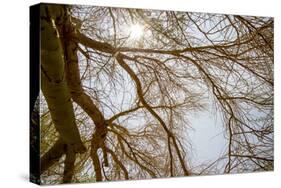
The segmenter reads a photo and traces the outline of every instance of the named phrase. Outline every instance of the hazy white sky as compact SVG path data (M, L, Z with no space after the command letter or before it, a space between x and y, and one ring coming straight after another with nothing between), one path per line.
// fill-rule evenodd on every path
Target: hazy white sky
M194 153L192 157L192 165L194 166L199 165L205 162L209 162L209 164L217 159L222 155L227 143L227 141L224 136L223 131L223 126L219 116L207 111L203 111L205 112L200 112L196 113L193 117L190 117L191 124L194 131L190 131L190 138Z

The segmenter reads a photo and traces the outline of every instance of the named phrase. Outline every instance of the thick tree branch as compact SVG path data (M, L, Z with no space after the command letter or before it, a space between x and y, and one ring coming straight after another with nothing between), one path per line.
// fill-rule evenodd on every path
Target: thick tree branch
M85 148L82 143L78 129L76 124L70 95L65 78L65 72L64 67L65 63L62 55L63 51L60 41L58 32L54 24L53 19L56 15L49 10L47 6L41 6L42 14L47 18L42 20L41 25L41 34L42 38L41 49L41 87L49 108L53 122L63 141L65 143L72 146L76 152L84 152ZM54 17L50 17L51 14Z
M48 152L42 156L40 160L41 162L40 170L41 174L43 173L50 167L54 164L59 161L59 160L66 151L66 146L62 141L61 139L60 139L56 141L56 142Z

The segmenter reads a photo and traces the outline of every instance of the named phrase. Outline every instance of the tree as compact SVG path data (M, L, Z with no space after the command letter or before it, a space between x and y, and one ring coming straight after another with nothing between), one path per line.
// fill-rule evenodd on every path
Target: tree
M82 182L181 176L208 174L264 171L273 170L273 19L265 17L244 16L147 10L81 6L51 5L43 4L41 8L41 77L42 93L40 98L41 144L41 176L43 184L53 184L63 182ZM214 105L214 111L222 118L225 135L228 141L225 153L215 161L195 168L190 162L192 151L187 135L193 123L188 120L191 114L206 110L210 105Z

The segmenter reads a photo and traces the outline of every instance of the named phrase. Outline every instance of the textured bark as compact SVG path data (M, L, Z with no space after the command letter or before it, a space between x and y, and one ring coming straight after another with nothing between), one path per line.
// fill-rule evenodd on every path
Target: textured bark
M63 55L63 51L60 40L58 31L55 24L53 17L56 18L56 15L53 15L52 10L45 6L41 6L41 35L42 39L41 48L41 87L49 108L53 122L63 142L67 144L72 146L76 152L82 152L86 150L82 143L78 129L75 122L75 118L70 94L65 77L65 72L64 68L65 64ZM56 12L57 15L61 12Z
M104 143L107 131L106 126L106 122L103 115L91 99L84 91L81 84L78 62L77 51L77 43L72 41L70 35L75 29L72 25L71 20L66 7L59 5L57 6L46 7L41 11L45 12L44 18L51 18L44 20L43 28L42 41L42 90L50 109L51 115L57 129L64 142L71 145L66 153L64 175L63 182L71 182L74 167L75 157L75 152L83 152L84 150L77 127L75 123L75 118L72 105L71 98L91 117L95 124L96 130L93 136L92 158L95 168L97 181L102 181L101 168L97 151L98 148L102 148L104 152L104 161L107 166L107 154L104 149L105 145ZM73 148L74 152L68 150Z
M75 121L75 117L72 104L70 92L66 81L65 72L65 63L64 54L60 38L59 32L57 28L55 20L61 19L64 12L63 6L53 6L50 8L46 5L42 5L41 8L41 71L41 85L42 91L48 105L53 123L60 136L59 140L52 147L41 159L41 174L45 171L61 158L63 154L66 154L66 158L64 162L65 167L64 170L63 182L66 183L71 182L74 171L75 156L77 152L82 153L86 151L86 149L83 144Z

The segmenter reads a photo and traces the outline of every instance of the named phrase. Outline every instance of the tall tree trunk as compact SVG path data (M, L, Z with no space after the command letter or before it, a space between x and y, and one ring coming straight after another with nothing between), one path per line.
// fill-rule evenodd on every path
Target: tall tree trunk
M63 182L70 182L74 173L75 153L80 153L85 152L86 149L83 144L76 124L75 119L70 92L66 81L65 72L65 63L64 54L58 29L55 21L63 19L65 12L64 7L59 5L49 7L46 5L42 5L41 8L41 84L42 91L48 105L54 125L60 136L59 140L54 145L41 159L41 174L57 161L58 161L63 154L66 154Z
M78 129L75 122L75 117L74 113L70 94L65 77L65 65L62 46L60 41L59 34L54 21L56 17L55 13L56 14L60 14L62 11L53 13L47 6L42 6L41 13L41 35L42 39L41 48L41 87L49 108L53 122L62 139L63 142L74 147L74 151L80 152L84 150L84 147L82 143ZM53 20L52 15L54 18Z

